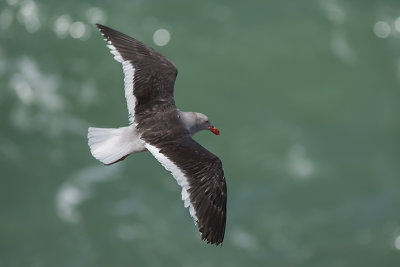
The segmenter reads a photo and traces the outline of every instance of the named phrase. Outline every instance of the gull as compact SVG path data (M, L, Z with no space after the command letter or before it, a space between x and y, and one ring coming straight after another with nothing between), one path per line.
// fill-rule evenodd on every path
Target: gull
M123 160L131 154L148 151L159 161L164 168L170 172L182 189L181 194L185 205L198 228L202 239L211 244L222 245L224 238L226 222L226 212L227 190L224 172L221 160L194 140L192 136L202 130L208 130L216 135L220 134L219 130L211 124L207 116L197 112L185 112L178 109L175 104L174 97L174 85L177 75L177 69L166 57L137 40L113 29L102 25L96 24L104 38L115 60L121 63L124 75L124 88L129 116L129 126L118 128L100 128L88 127L88 142L91 154L98 160L107 166Z

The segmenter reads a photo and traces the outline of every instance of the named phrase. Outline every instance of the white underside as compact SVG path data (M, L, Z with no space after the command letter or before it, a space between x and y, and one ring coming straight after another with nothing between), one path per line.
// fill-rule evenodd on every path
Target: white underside
M158 148L147 143L143 144L162 165L166 170L170 171L173 176L182 189L182 200L184 201L184 205L186 208L189 207L189 211L191 216L196 224L197 224L198 219L196 215L196 211L195 211L190 199L188 191L190 187L187 178L177 166L169 159L164 155L160 153Z
M136 99L133 93L134 87L134 77L135 69L133 65L132 65L130 61L124 60L120 54L112 44L109 40L107 45L110 50L110 52L114 55L114 59L119 62L123 64L124 80L125 96L127 104L127 106L129 114L129 120L131 124L134 123L134 116L136 101Z
M127 127L115 128L98 128L90 127L88 130L88 142L91 152L94 157L100 161L105 164L109 164L113 163L126 156L135 153L145 151L146 149L138 136L137 132L134 126L135 125L131 125Z

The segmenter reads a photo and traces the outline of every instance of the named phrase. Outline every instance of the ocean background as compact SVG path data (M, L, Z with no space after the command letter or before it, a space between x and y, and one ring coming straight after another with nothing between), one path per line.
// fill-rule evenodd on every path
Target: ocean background
M235 1L131 0L99 1L1 0L0 9L0 267L39 267L180 266L184 267L233 266L296 266L353 267L400 266L400 1L389 0L373 1L318 0L308 1ZM199 234L181 200L180 189L170 174L148 153L136 154L113 166L104 166L90 155L86 139L88 127L122 127L128 124L121 65L113 59L93 23L103 23L138 39L167 56L179 69L174 98L180 110L205 112L222 133L217 137L208 132L199 133L195 139L222 159L228 186L228 214L225 241L221 248L201 242Z

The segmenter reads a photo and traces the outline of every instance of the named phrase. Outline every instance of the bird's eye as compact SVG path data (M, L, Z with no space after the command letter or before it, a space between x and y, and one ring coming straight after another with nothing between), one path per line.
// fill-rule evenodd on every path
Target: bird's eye
M206 120L206 123L209 123L209 120Z

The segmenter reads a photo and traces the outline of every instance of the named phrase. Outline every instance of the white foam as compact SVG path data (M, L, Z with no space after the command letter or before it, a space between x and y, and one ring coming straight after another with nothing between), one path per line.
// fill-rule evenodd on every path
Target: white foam
M97 183L109 181L121 177L118 174L121 168L116 168L111 166L106 168L103 166L97 166L93 167L87 167L77 171L65 180L58 190L55 196L55 206L59 218L66 222L73 223L78 223L81 218L81 214L78 207L85 201L93 197L96 193L95 186Z

